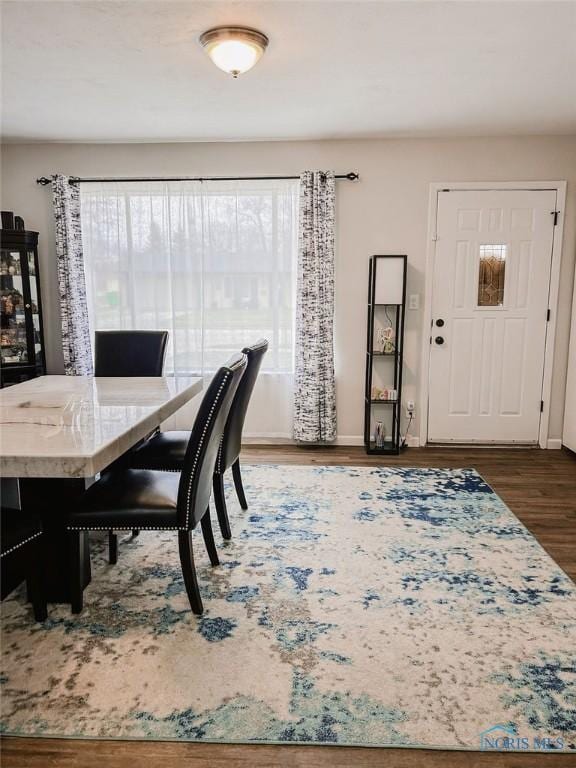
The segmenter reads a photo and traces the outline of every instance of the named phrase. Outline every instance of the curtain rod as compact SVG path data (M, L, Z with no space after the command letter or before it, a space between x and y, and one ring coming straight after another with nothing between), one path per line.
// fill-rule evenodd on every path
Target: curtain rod
M161 182L180 181L244 181L291 180L299 180L300 176L285 176L272 175L268 176L250 176L228 177L135 177L98 178L96 177L72 178L69 180L74 183L80 183L143 182L153 182L157 181ZM336 174L334 178L355 181L359 179L359 174L356 172L349 172L344 174ZM35 183L46 186L52 183L52 179L44 176L37 179Z

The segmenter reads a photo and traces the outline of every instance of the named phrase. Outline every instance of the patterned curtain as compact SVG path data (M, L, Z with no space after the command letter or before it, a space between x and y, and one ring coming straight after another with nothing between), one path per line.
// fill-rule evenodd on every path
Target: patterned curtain
M65 369L66 375L92 375L93 369L83 256L80 214L80 194L79 185L74 183L70 176L57 175L52 178L53 201L55 224L57 264L62 328L62 339Z
M333 339L334 281L335 178L333 172L307 171L300 176L300 214L296 312L294 430L294 440L309 443L328 442L336 439L336 410Z

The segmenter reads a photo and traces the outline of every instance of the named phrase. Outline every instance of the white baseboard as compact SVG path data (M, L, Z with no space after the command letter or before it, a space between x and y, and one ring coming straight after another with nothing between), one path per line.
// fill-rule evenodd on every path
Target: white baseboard
M290 435L282 433L244 433L242 437L242 442L246 444L289 444L296 445L297 443ZM350 446L363 446L363 436L358 436L338 435L333 443L327 445Z
M562 440L560 439L556 439L548 438L546 446L547 449L556 450L560 450L562 447Z
M289 433L244 433L242 437L242 442L247 445L254 444L269 445L295 445L297 444ZM364 446L363 436L359 435L338 435L333 445L344 446ZM547 439L546 448L550 450L560 450L562 447L562 439ZM406 442L407 446L412 448L416 448L420 447L420 437L409 435ZM477 448L490 448L495 446L484 445L486 446L478 445ZM458 447L453 444L448 444L444 447Z
M364 441L363 436L359 435L337 435L335 442L335 445L342 446L364 446Z
M287 433L244 433L242 437L242 442L246 444L288 444L295 445L298 443ZM351 446L363 446L363 436L344 436L338 435L335 441L330 445Z
M242 438L242 442L246 444L294 444L294 441L289 433L243 433Z
M296 441L287 433L244 433L242 437L242 442L247 445L254 444L281 444L296 445ZM337 435L336 439L333 444L340 446L364 446L364 440L362 435ZM419 447L420 443L418 436L408 436L407 441L408 447Z
M338 435L335 444L342 446L364 446L364 441L363 436L354 436ZM420 444L419 437L409 435L407 438L406 443L408 447L419 447Z

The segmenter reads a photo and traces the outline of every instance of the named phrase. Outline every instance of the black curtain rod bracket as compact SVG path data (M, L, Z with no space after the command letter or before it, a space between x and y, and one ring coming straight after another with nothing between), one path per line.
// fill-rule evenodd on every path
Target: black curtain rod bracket
M184 181L244 181L291 180L298 180L301 176L273 176L215 177L134 177L100 178L94 177L76 178L70 179L74 183L101 183L126 182L131 183ZM336 174L334 178L352 181L356 181L360 178L358 172L349 172L344 174ZM52 183L52 179L45 176L36 179L36 183L43 186L46 186Z

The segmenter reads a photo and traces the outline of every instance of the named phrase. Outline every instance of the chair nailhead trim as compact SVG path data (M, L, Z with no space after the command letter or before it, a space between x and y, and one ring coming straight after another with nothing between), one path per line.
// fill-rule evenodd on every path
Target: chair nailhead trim
M5 551L1 553L0 558L5 556L16 550L35 538L42 535L41 531L34 534L18 544Z
M217 469L217 474L222 474L223 454L224 433L223 432L219 446L218 452L217 463L218 471Z
M120 528L108 526L90 527L83 527L67 526L67 530L71 531L120 530L132 530L137 527L140 530L179 530L184 531L189 530L190 499L191 495L194 476L198 462L198 458L213 414L218 404L223 389L231 375L227 372L224 376L208 415L201 435L191 471L187 492L186 501L186 523L185 527L177 526L164 527L144 526L135 525L125 528ZM172 469L167 471L179 472L181 470L174 470Z
M137 466L135 465L131 465L131 469L137 469L151 471L159 471L166 472L181 473L182 469L176 469L172 467L165 467L159 466L155 464L153 467L147 466Z
M213 414L216 408L223 389L230 376L226 373L222 381L211 408L207 419L206 420L202 434L200 438L190 475L187 492L186 501L186 530L188 529L190 508L190 501L194 476L196 469L200 452Z
M130 531L135 529L142 530L152 530L156 531L167 530L187 530L187 528L178 526L168 526L164 527L150 526L144 526L135 524L128 527L119 527L115 526L111 527L110 525L97 527L95 526L82 526L78 527L72 526L67 526L67 530L72 531L96 531L100 530L109 531L111 530L116 531Z

